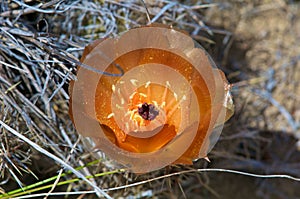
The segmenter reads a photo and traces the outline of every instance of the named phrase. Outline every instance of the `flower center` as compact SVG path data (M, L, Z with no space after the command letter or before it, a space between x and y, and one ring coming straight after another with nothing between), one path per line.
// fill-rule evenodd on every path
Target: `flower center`
M141 107L138 107L138 112L141 117L145 120L154 120L159 113L158 109L156 109L156 108L153 104L143 103Z

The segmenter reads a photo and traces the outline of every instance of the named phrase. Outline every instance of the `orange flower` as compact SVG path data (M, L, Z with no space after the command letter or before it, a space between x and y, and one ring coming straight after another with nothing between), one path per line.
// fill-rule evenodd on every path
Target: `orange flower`
M157 26L153 25L130 30L118 38L108 39L96 41L86 47L81 62L94 68L111 74L118 73L117 66L121 66L124 71L124 75L119 77L99 74L81 67L77 75L78 81L70 83L70 114L77 129L82 135L93 138L96 147L102 150L109 156L136 172L148 172L172 164L191 164L193 160L206 156L216 142L221 132L223 124L233 113L233 106L227 82L223 72L217 69L211 59L202 48L185 33L161 25Z

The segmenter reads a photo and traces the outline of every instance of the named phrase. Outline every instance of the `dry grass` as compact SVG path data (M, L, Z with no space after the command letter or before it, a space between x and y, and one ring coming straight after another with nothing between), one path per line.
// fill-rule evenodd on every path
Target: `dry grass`
M212 164L201 160L195 163L194 168L208 167L237 169L262 174L288 174L300 177L300 153L296 150L297 142L300 149L300 46L300 21L299 2L286 1L229 1L225 3L214 3L202 4L196 0L169 1L165 0L146 0L152 22L165 23L187 31L211 53L220 67L226 72L231 82L239 82L233 91L237 108L235 116L229 121L219 142L211 154ZM8 1L0 1L0 120L14 130L74 168L84 165L95 159L92 153L84 145L76 132L68 115L68 82L76 77L76 65L85 45L98 38L113 36L128 29L148 23L142 1L95 0L69 1L54 0L47 2L31 0L21 1L16 0ZM263 180L244 177L231 174L211 173L205 174L188 173L163 179L125 189L116 190L108 192L111 197L131 196L139 197L143 194L163 198L193 198L201 196L211 198L300 198L299 183L288 180ZM56 175L61 166L19 137L12 134L4 125L0 125L0 192L7 192L22 186ZM169 168L143 175L121 172L95 179L93 182L102 189L112 188L160 176L164 174L191 169L183 166L174 166ZM82 171L83 175L88 175L113 170L115 166L104 157L103 161ZM83 180L68 186L57 187L55 191L72 191L91 190ZM83 198L95 198L94 194L86 194ZM75 178L75 174L60 178L65 179Z

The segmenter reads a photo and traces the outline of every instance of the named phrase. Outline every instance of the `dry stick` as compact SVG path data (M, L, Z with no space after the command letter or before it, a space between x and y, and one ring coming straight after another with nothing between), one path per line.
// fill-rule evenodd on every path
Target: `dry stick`
M61 0L55 0L53 1L36 6L38 7L29 6L26 4L21 2L15 1L15 3L24 7L27 7L24 9L25 8L17 10L16 9L10 10L0 13L0 16L4 17L20 15L22 12L22 15L24 15L36 12L45 12L45 8L52 6L58 3ZM52 13L57 12L57 10L53 10ZM48 10L48 14L50 11L52 10ZM40 9L41 8L43 9Z
M42 148L38 145L27 138L6 124L1 120L0 121L0 125L1 125L11 133L13 134L27 143L38 151L52 159L60 164L64 167L71 171L73 173L79 178L83 180L88 183L88 184L94 188L95 192L98 196L99 197L101 197L101 195L109 199L112 199L108 194L87 179L86 178L85 176L78 171L76 170L68 164L66 163L61 159Z
M1 148L2 146L3 152L4 152L2 156L3 158L3 160L5 160L20 174L21 174L20 170L18 168L14 163L7 155L9 152L8 153L4 146L2 142L1 144ZM20 180L11 168L6 165L8 164L4 164L4 166L9 172L13 177L21 188L23 188L22 183ZM2 166L1 167L4 169ZM1 151L2 153L2 150Z
M159 19L159 16L160 18L162 14L163 15L167 10L176 5L178 4L175 2L171 2L173 3L170 3L163 7L157 15L156 13L156 15L153 19L152 17L151 23L153 23Z
M110 191L122 189L136 186L140 185L165 178L179 175L187 173L196 172L223 172L236 174L248 176L252 177L263 178L285 178L300 182L300 178L293 177L289 175L266 175L255 174L251 173L233 170L227 169L219 169L215 168L217 169L200 169L183 171L169 174L162 176L161 176L147 180L126 185L113 188L110 188L104 191Z
M277 108L279 111L285 118L291 127L293 131L296 131L300 126L300 124L296 122L291 114L287 111L285 107L280 104L279 102L274 99L271 93L265 91L261 91L257 89L252 89L254 92L255 93L261 97L269 101L273 106L277 107Z
M200 169L183 171L169 174L150 179L130 184L112 188L106 189L103 190L106 191L113 191L132 187L141 185L165 178L168 178L173 176L177 176L183 174L197 172L222 172L235 174L247 176L251 177L264 178L283 178L292 180L300 182L300 178L298 178L288 175L282 175L278 174L270 175L263 175L245 172L227 169L219 169L215 168L217 169ZM77 192L58 192L49 194L49 196L68 195L92 194L95 192L93 191L81 191ZM26 196L16 197L13 199L20 199L38 197L45 195L47 193L43 193L41 194L33 194Z
M27 98L20 92L17 90L15 90L15 93L24 104L26 104L26 107L29 107L31 110L36 116L44 121L45 121L45 125L56 135L57 135L55 130L54 129L53 125L51 125L49 118L36 106ZM20 107L16 106L16 103L11 103L18 112L23 115L24 114ZM0 75L0 82L6 83L5 84L10 86L9 82L8 82L3 78ZM24 120L27 122L31 122L31 119L25 119L28 117L24 117ZM5 100L10 101L8 97L3 95L0 90L0 95L1 93L4 97L5 98L3 99L8 98ZM33 122L32 124L34 124Z
M50 147L58 154L60 154L60 151L58 151L54 148L52 146L54 145L53 141L48 138L39 128L35 122L31 120L28 114L26 114L26 112L22 110L18 103L15 102L10 98L5 93L0 90L0 97L3 96L2 99L8 103L8 105L18 112L23 118L24 122L25 121L28 128L31 129L31 127L33 127L39 132L43 135L44 138L50 142ZM44 121L52 132L60 139L53 128L49 122L49 120L46 120ZM37 133L37 137L43 142L41 137ZM5 82L0 75L0 77L0 82ZM19 96L21 96L21 94L17 92L15 93ZM31 104L27 104L26 106L31 107ZM39 116L38 114L37 117L42 118L40 119L44 119ZM23 101L24 101L23 98L19 98ZM36 130L32 129L33 132L36 132L34 131ZM8 83L7 85L9 85ZM25 99L27 99L26 97ZM31 110L33 110L32 108ZM26 105L26 102L25 103Z
M63 172L63 169L60 169L59 174L58 173L57 178L53 184L52 188L51 189L48 193L49 194L51 194L56 187L60 179ZM78 144L80 140L80 136L72 147L70 152L67 158L66 157L66 162L68 162L70 160L71 156L75 150L75 149ZM43 198L46 199L47 199L49 195L47 195ZM61 126L61 129L64 133L64 131ZM96 184L95 182L94 184Z
M77 60L66 55L65 53L58 50L50 47L46 45L43 43L39 42L33 38L20 36L23 38L31 42L40 48L45 50L48 53L52 55L55 55L64 60L74 65L77 65L82 67L88 70L92 71L96 73L105 75L110 76L116 77L123 76L124 72L124 71L120 65L113 62L113 65L118 69L120 73L116 74L103 71L100 70L93 67L80 62L80 61ZM109 58L103 53L105 52L100 52L103 58Z
M49 122L49 120L47 116L36 106L27 98L20 92L17 90L15 91L16 93L23 102L23 103L27 104L27 106L31 108L34 113L41 119L46 120L44 121ZM0 82L2 82L6 84L6 85L10 85L10 83L5 80L5 79L0 76ZM49 127L51 127L50 124Z
M13 1L21 6L25 7L29 9L34 12L34 11L37 12L43 13L46 14L58 13L66 11L67 10L57 10L53 9L52 11L52 9L48 10L41 9L39 8L44 6L43 5L42 3L36 6L36 7L28 5L22 2L15 0L11 0Z
M151 24L151 20L148 8L147 9L147 5L146 5L144 0L141 0L142 3L145 8L148 21L148 24L146 25L150 25Z

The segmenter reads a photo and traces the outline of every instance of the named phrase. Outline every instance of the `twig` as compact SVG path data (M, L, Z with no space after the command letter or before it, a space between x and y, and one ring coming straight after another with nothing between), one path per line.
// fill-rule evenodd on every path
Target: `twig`
M153 23L159 19L166 11L177 4L176 2L171 2L173 3L170 3L163 7L158 14L154 15L156 16L151 19L151 23Z
M102 195L109 199L111 198L110 196L101 189L92 183L87 179L86 179L84 175L83 175L78 171L61 159L42 148L38 145L27 138L9 126L5 124L2 120L0 120L0 124L7 130L11 133L13 134L27 143L35 149L48 157L52 159L66 168L76 175L79 178L83 180L88 184L94 188L95 192L99 197Z
M162 179L189 173L195 173L214 172L229 173L247 176L251 177L268 179L281 178L287 179L295 181L300 182L300 178L298 178L288 175L275 174L273 175L263 175L240 171L227 169L221 169L215 168L217 169L204 169L188 170L169 174L146 180L145 180L138 182L112 188L106 189L103 190L106 191L113 191L117 190L124 189L141 185L155 181ZM95 193L95 191L78 191L76 192L61 192L53 193L49 194L49 196L68 195L90 194ZM16 197L13 199L23 199L28 198L39 197L43 196L48 193L45 193L41 194L33 194L26 196Z
M277 107L277 108L282 115L284 116L291 127L293 131L295 131L299 128L300 124L297 124L295 120L293 118L291 114L286 110L284 106L283 106L276 100L272 97L272 94L267 92L256 89L253 89L253 91L261 97L262 97L270 102L273 106Z
M146 4L144 0L141 0L142 3L145 8L148 21L148 25L151 24L151 20L150 16L149 11Z

